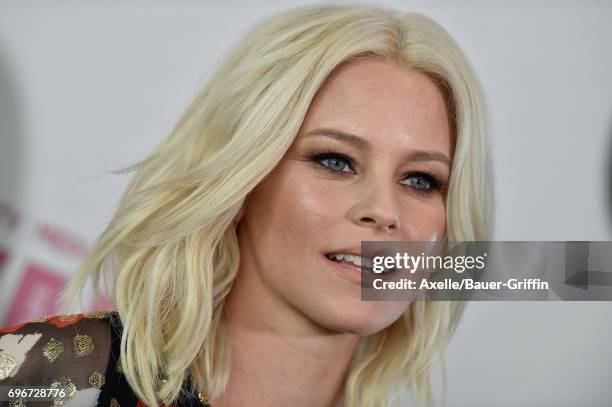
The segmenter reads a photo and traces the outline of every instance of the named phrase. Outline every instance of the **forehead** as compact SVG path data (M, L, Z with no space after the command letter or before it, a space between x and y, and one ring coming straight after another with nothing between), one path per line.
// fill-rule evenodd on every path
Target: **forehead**
M435 83L425 74L418 71L400 67L389 62L371 58L355 60L341 66L328 79L313 100L304 121L301 133L325 127L334 128L355 134L379 145L387 143L395 148L414 148L416 144L420 147L430 147L448 151L450 144L450 129L446 104L443 94Z

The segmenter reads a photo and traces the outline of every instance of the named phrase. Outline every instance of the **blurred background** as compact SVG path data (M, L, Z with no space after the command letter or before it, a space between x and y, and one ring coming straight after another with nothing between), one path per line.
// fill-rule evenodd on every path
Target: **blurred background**
M0 1L0 325L8 325L57 312L56 293L74 272L111 217L130 176L109 173L144 158L165 135L228 48L259 18L307 1L253 1L197 2L193 1L81 2ZM496 188L496 240L612 240L612 2L602 1L461 1L402 1L371 3L430 15L447 29L466 52L484 86L491 114ZM446 406L611 406L612 398L612 302L477 302L467 304L465 315L447 351L447 379ZM439 404L444 396L440 365L433 380ZM88 298L85 309L108 309L109 300ZM413 405L407 395L401 405Z

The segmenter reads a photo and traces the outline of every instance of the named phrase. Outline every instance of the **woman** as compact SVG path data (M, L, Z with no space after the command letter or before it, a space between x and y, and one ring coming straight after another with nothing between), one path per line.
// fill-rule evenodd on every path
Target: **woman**
M0 341L4 359L2 384L52 385L67 392L73 405L133 405L292 406L387 406L401 390L412 386L421 405L432 399L429 378L433 359L443 351L462 313L462 303L434 301L361 301L357 274L349 263L358 264L361 240L487 240L491 237L492 189L483 100L478 82L463 53L445 30L426 16L366 6L323 6L300 7L275 15L257 26L227 57L169 135L146 160L126 170L137 170L111 222L63 296L69 312L88 280L107 283L118 310L106 313L64 315L5 329Z

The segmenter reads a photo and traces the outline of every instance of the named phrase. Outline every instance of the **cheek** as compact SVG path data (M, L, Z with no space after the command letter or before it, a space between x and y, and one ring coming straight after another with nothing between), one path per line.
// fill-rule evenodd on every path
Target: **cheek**
M435 209L432 214L431 219L431 224L430 228L437 233L438 237L440 237L440 234L445 232L446 226L446 209L442 201L440 204L434 207Z
M404 215L401 221L406 222L407 234L409 238L406 240L423 240L442 239L445 233L446 227L446 209L442 198L424 203L420 203L416 206L412 205L407 205L403 210Z
M265 273L269 270L274 270L276 280L286 272L288 279L292 273L288 270L295 270L295 264L303 264L306 269L317 265L320 260L315 254L319 254L332 237L331 235L344 218L343 213L346 209L346 193L343 202L341 193L335 188L330 188L329 182L311 174L305 174L303 169L294 168L288 164L278 170L275 175L259 186L250 196L245 213L245 217L249 226L245 237L253 247L252 253L260 269Z
M320 246L321 242L325 240L325 236L331 232L336 224L342 221L346 204L338 192L316 178L317 177L302 178L297 182L283 186L284 193L282 222L285 226L283 230L284 235L299 243L303 246Z

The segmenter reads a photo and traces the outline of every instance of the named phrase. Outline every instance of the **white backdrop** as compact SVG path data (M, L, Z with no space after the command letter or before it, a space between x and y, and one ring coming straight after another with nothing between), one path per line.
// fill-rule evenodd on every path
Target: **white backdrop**
M162 139L221 56L259 18L304 1L153 2L2 2L0 11L0 324L36 316L52 307L50 294L69 277L110 217L128 178L107 172L141 160ZM566 2L404 1L379 3L404 10L424 12L440 22L461 44L483 82L492 115L497 204L496 240L610 240L612 233L610 192L612 143L612 3L601 1ZM612 404L612 302L501 303L470 303L449 349L447 406L607 406ZM441 380L436 375L436 392L440 398Z

